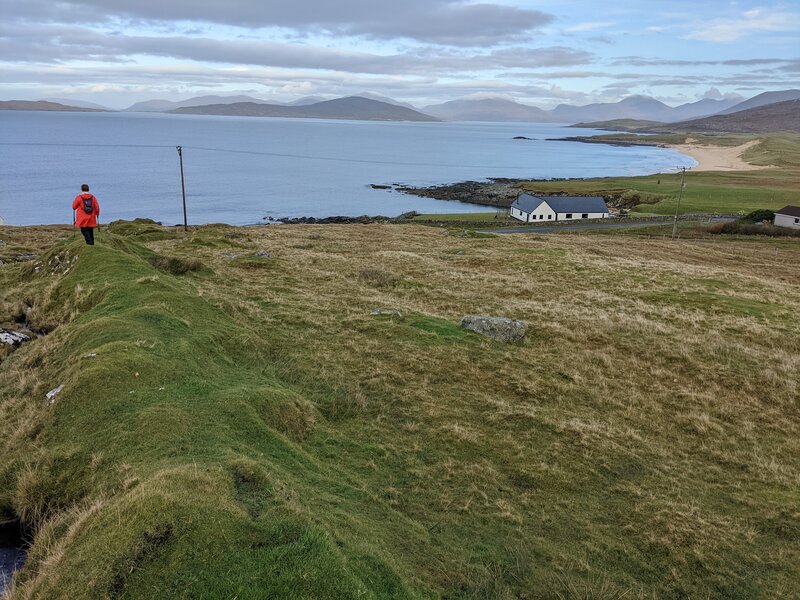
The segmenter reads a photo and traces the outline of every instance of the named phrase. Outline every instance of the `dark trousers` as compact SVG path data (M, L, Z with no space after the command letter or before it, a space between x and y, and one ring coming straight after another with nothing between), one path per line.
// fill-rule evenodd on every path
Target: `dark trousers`
M80 229L85 239L87 245L94 245L94 228L90 227L81 227Z

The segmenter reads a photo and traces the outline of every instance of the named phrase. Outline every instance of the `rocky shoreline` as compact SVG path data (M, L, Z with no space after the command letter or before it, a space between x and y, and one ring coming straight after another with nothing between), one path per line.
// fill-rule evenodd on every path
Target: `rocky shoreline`
M403 193L442 200L452 200L481 205L493 208L508 208L522 191L521 184L533 180L527 179L493 178L486 181L466 181L447 184L423 187L408 186L399 184L392 186L393 190Z
M286 224L361 224L388 223L403 219L411 218L417 214L403 213L405 214L395 218L378 215L374 216L365 215L353 217L348 216L314 217L284 217L273 220L276 222Z
M443 200L450 200L485 206L489 209L507 209L522 192L526 191L522 184L539 182L568 181L574 181L580 178L567 179L563 178L543 179L520 179L494 178L487 181L468 181L425 187L414 187L397 184L391 187L394 191ZM631 208L645 201L635 193L626 193L622 190L610 190L603 193L592 193L602 196L610 208ZM540 194L538 195L567 195L568 194Z

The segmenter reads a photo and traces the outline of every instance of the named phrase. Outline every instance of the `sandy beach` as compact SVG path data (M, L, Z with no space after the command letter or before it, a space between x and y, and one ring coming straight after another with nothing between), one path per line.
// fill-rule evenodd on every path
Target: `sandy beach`
M732 147L701 145L692 143L690 138L689 143L669 146L695 159L699 164L690 169L695 172L706 171L740 171L761 169L769 167L750 164L742 159L742 154L748 149L760 141L753 140L739 146Z

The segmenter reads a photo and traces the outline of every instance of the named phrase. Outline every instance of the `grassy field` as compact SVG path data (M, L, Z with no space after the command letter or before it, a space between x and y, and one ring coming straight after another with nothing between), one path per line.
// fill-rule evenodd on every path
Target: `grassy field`
M9 598L449 598L784 598L800 596L800 323L800 243L765 239L674 242L617 235L518 235L472 238L414 225L204 227L185 234L151 225L122 223L100 233L98 246L89 248L60 228L0 228L4 259L23 251L42 254L37 261L0 266L0 327L25 319L45 334L0 361L0 510L9 518L22 518L35 533L28 561ZM504 315L529 322L528 338L507 346L458 328L464 314ZM401 317L371 316L377 307L399 309ZM63 383L64 389L51 405L44 393Z
M508 209L500 209L489 212L463 213L447 213L425 214L420 214L414 217L414 221L438 221L436 222L459 221L491 222L500 221L504 223L516 223L517 221L508 216Z
M778 209L788 204L797 203L800 192L800 134L785 133L758 137L763 141L745 153L744 158L755 165L773 165L767 169L737 172L687 172L684 193L680 203L679 213L714 213L735 214L741 211L748 213L757 209ZM644 201L633 210L649 213L674 214L680 187L680 174L660 174L651 176L606 178L545 182L531 182L523 185L524 189L532 193L603 194L619 194L640 195ZM699 142L721 145L739 145L757 137L743 135L711 137L693 135ZM681 143L687 136L652 136L652 139L670 143ZM621 141L630 140L632 136L625 134L609 134L598 137Z

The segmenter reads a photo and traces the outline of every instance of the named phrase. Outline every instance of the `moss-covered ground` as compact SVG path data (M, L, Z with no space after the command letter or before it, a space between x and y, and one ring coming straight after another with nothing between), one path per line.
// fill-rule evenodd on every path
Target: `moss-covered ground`
M23 519L33 538L27 562L16 578L10 600L26 598L770 598L800 596L800 244L791 240L668 240L621 235L588 235L468 237L416 225L283 226L244 228L211 225L185 233L141 222L116 224L91 247L61 228L0 228L4 256L33 251L39 259L0 266L0 327L23 321L42 334L0 361L0 509L5 517ZM457 327L464 314L503 315L529 322L529 336L520 344L502 345ZM372 308L398 309L403 316L372 316ZM64 388L51 404L44 395L61 384Z

